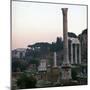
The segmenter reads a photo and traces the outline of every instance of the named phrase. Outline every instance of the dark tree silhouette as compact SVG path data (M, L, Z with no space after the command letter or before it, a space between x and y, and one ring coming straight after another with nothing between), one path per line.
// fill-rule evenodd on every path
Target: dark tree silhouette
M37 81L35 77L31 75L29 76L28 76L25 74L21 75L21 77L17 80L17 84L18 88L23 89L31 88L35 88L36 86Z

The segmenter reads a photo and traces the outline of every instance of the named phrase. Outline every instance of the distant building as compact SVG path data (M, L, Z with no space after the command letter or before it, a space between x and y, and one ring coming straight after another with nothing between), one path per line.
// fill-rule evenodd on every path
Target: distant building
M25 57L26 49L24 48L17 48L19 49L12 50L12 57L15 58L20 58L21 59Z

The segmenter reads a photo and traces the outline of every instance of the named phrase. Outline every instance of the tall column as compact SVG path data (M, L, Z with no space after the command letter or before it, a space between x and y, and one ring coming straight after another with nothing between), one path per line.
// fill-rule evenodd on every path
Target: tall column
M62 8L63 18L63 34L64 46L64 60L63 64L69 64L68 55L68 34L67 30L68 32L67 21L67 14L68 8Z
M77 64L77 43L75 46L75 64Z
M71 42L71 64L73 64L73 44Z
M68 8L62 8L63 20L63 33L64 47L64 53L63 51L64 55L64 60L62 66L62 80L70 80L72 78L71 75L71 67L69 63L68 52L68 29L67 24L68 26L67 19L67 14Z
M79 43L79 64L81 64L81 45Z
M54 67L57 67L56 56L56 52L54 52Z

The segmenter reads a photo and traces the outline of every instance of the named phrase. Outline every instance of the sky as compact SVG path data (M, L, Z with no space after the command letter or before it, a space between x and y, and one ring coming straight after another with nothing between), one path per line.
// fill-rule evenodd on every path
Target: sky
M57 4L41 3L23 2L17 2L13 1L12 4L12 49L19 48L25 48L29 45L33 44L37 42L48 42L50 43L55 42L57 37L63 37L63 23L62 12L61 8L68 8L68 32L72 32L76 34L77 35L79 35L83 30L87 28L87 8L86 6L74 5Z

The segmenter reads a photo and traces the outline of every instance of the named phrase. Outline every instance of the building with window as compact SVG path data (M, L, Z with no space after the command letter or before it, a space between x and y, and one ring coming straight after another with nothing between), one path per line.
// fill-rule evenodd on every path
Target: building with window
M22 59L25 58L26 49L24 48L17 48L19 49L12 50L12 57L14 58L18 58Z

